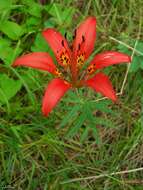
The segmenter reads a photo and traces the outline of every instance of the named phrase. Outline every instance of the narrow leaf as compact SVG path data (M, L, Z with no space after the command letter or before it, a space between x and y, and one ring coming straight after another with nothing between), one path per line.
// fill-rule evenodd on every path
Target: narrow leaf
M66 137L69 138L69 137L72 138L79 130L84 123L84 122L86 119L86 117L84 113L82 113L78 118L78 119L76 123L73 127L71 127Z
M70 112L67 113L69 114L66 114L60 125L61 128L65 126L69 121L73 120L73 119L78 113L81 108L80 105L77 105L73 107Z

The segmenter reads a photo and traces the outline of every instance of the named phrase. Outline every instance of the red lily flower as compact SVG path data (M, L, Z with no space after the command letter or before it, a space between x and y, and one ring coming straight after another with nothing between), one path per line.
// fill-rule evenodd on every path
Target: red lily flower
M70 73L66 81L63 75L56 67L52 59L48 53L40 52L36 52L21 56L15 60L13 66L26 66L39 69L41 70L45 70L54 75L56 77L50 83L47 88L43 99L42 112L46 117L56 105L59 101L70 88L77 88L81 87L86 86L90 87L97 92L98 92L112 100L115 101L117 100L116 94L108 77L100 71L97 74L97 70L111 65L125 62L129 63L132 59L127 55L119 52L111 51L106 52L96 55L90 63L87 69L82 74L80 71L84 63L88 58L92 52L94 48L94 44L96 37L96 21L95 17L88 17L75 31L74 38L71 49L69 46L65 36L64 38L59 32L52 28L49 28L43 31L42 34L45 39L48 43L52 49L56 57L57 61L63 68L64 72Z

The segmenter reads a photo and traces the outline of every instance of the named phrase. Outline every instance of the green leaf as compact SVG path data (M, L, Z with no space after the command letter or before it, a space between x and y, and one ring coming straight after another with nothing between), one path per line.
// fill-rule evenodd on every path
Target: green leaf
M35 0L22 0L22 2L24 5L24 13L28 13L33 16L39 18L41 18L41 12L43 9L43 5L42 7L40 3L36 3Z
M40 18L32 17L26 20L26 27L28 27L35 26L40 24L41 20Z
M134 72L138 71L138 70L140 67L140 60L139 56L134 56L130 66L129 72Z
M62 10L62 8L61 4L55 3L48 5L45 7L45 11L46 9L48 13L57 19L57 22L60 24L62 24L61 14Z
M136 41L135 39L134 43L133 41L131 45L134 47L134 45L136 50L137 50L141 52L142 52L143 48L143 41L138 41L136 47L135 45Z
M75 9L72 7L67 8L69 9L64 9L62 16L62 22L68 24L66 25L70 25L72 23L74 12L75 14Z
M61 5L62 4L56 3L52 3L52 4L45 6L45 10L56 19L57 23L60 25L65 24L63 25L68 25L72 22L73 16L75 12L75 9L72 7L68 7L68 9L64 9L66 8Z
M81 115L79 116L75 125L71 127L67 134L67 138L71 137L69 138L71 138L77 133L80 128L84 123L85 119L86 121L86 117L85 113L81 113Z
M65 115L63 120L62 121L60 125L60 127L64 127L69 121L73 120L73 119L78 113L81 108L80 105L78 105L74 106L71 110L72 111L67 112L69 113Z
M22 139L21 139L19 131L21 128L20 128L16 126L13 126L10 128L12 132L13 132L15 136L19 141L21 143L22 143Z
M34 0L22 0L23 4L27 5L28 6L32 5L34 2Z
M115 112L111 110L109 106L111 102L109 99L109 101L107 100L101 100L103 101L95 102L90 102L90 105L93 110L98 110L102 112L114 114L115 116Z
M143 56L139 56L141 57L138 57L140 64L140 68L143 69Z
M85 102L87 103L83 104L82 110L86 116L87 119L90 120L91 123L94 122L94 118L92 112L92 110L90 102Z
M40 18L41 16L42 6L40 4L36 3L32 3L32 7L31 4L28 8L28 13L33 16Z
M7 47L7 48L0 51L0 57L3 61L4 63L9 64L12 56L13 56L13 51L12 47ZM0 46L1 46L1 45L0 44Z
M14 96L15 96L17 92L21 89L22 83L21 85L21 81L12 79L10 78L5 74L0 74L0 90L1 88L0 95L0 100L2 103L6 103L8 101Z
M4 11L10 9L12 4L12 0L0 0L0 11Z
M10 21L4 21L0 23L0 31L4 33L6 35L11 39L14 40L18 40L21 35L23 35L23 30L21 26L14 22Z
M11 45L11 41L9 39L3 38L1 36L0 41L0 51L4 49L2 48L5 48Z
M89 127L86 127L83 132L80 138L80 141L81 143L84 142L88 135Z
M97 144L101 144L101 140L97 129L95 126L90 127L92 128L93 135L95 139Z
M143 52L142 54L143 46L143 41L138 41L136 44L136 40L131 40L130 44L129 45L134 48L135 48L135 50L140 52L140 54L138 53L135 54L132 60L130 67L129 72L137 72L140 68L143 69L143 62L142 64L143 60ZM132 53L132 51L130 50L125 46L121 44L119 44L117 48L121 51L128 54L129 55L133 54Z
M47 51L48 53L49 49L48 45L42 36L41 33L38 33L35 39L34 44L31 48L32 51L34 52L43 51L41 52L46 52Z
M117 47L118 50L120 50L120 52L127 53L125 54L131 55L131 51L125 46L121 44L120 43Z
M96 125L103 125L109 127L114 127L114 123L106 118L98 117L97 117L93 115L92 104L89 102L88 102L84 105L83 109L87 119L89 122L89 127L93 128L92 127L92 126L96 127ZM108 110L107 108L106 112Z
M0 59L3 60L4 63L6 64L10 64L15 58L16 57L20 54L22 50L19 46L15 47L16 48L11 47L11 43L10 40L4 38L0 38Z
M44 27L47 28L52 28L56 27L56 22L54 18L52 17L50 18L46 21L44 23Z

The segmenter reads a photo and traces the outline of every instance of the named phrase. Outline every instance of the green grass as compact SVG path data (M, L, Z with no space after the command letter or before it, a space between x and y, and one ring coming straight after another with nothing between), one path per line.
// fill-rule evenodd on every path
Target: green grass
M128 0L124 1L120 0L103 1L95 0L84 1L80 0L71 1L67 0L48 1L46 5L42 6L35 0L8 0L6 1L0 0L0 77L4 74L8 77L9 82L7 85L11 86L10 78L14 81L20 81L20 89L12 88L13 97L8 96L5 88L0 87L0 190L8 189L23 190L114 190L143 190L143 119L143 67L141 62L139 67L137 59L143 60L142 56L143 52L143 1ZM98 100L102 97L97 95L89 90L80 90L76 93L72 91L67 94L49 116L48 118L43 117L41 113L41 101L44 89L52 77L44 72L39 72L35 70L26 68L11 68L12 62L18 55L32 51L47 51L52 54L47 45L42 38L39 33L44 27L55 27L63 33L67 30L69 39L76 26L88 15L94 15L97 19L97 38L93 54L107 50L119 50L132 55L135 60L127 75L122 95L119 95L119 99L117 104L113 104L107 100ZM110 77L117 92L121 90L127 68L126 65L109 67L106 71ZM3 23L8 20L19 25L10 26L4 30ZM91 179L90 176L96 176ZM135 170L139 168L139 172Z

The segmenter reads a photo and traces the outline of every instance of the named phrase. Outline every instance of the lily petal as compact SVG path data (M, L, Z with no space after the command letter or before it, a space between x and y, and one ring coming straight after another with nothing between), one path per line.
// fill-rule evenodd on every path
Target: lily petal
M56 78L52 80L49 84L45 92L45 94L43 98L42 109L43 114L46 116L48 115L57 104L59 101L64 95L67 91L68 90L70 89L71 85L67 82L61 79L57 78Z
M43 36L48 43L49 45L52 49L56 57L59 64L63 66L67 66L69 64L70 60L70 50L67 42L65 38L58 32L55 29L51 28L47 28L49 29L45 29L42 33ZM67 59L64 59L65 58Z
M128 62L128 63L131 62L131 57L123 53L114 51L110 51L102 53L95 55L95 56L91 62L90 65L94 65L96 69L101 69L108 66L112 65L117 64Z
M14 66L25 66L34 68L47 71L54 74L55 70L56 70L56 66L54 64L52 59L48 53L42 52L33 52L35 53L30 53L17 58L14 62L13 65Z
M73 46L75 52L77 52L79 49L79 47L83 48L85 55L85 59L87 59L93 50L96 37L96 18L94 17L88 17L85 21L81 23L79 27L77 29L75 34L75 38Z
M113 101L116 101L117 99L116 93L115 92L109 79L108 76L107 76L104 74L100 72L101 73L97 73L94 77L90 79L85 82L87 86L91 87L91 88L97 92L98 92L107 97Z

